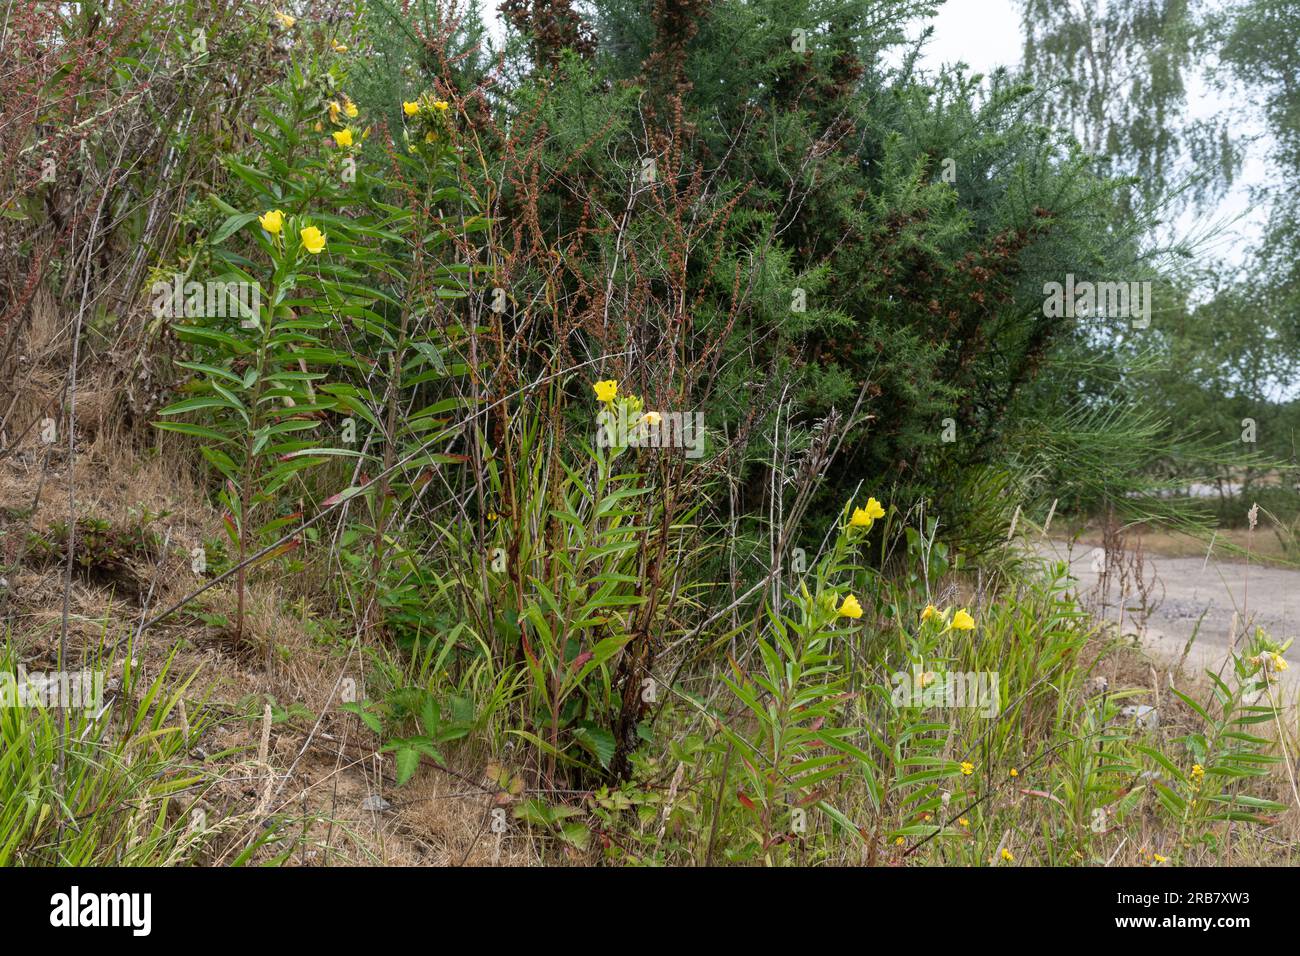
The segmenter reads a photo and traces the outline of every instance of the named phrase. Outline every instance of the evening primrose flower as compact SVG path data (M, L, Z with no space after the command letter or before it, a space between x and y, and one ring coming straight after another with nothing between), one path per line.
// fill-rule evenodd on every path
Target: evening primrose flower
M960 765L961 773L966 776L972 775L974 771L974 764L968 761L963 761Z
M276 10L274 16L281 28L285 30L292 29L296 23L296 19L292 16Z
M850 594L846 596L837 612L837 616L855 619L861 618L863 614L863 610L858 600L855 596Z
M927 605L921 614L920 619L923 623L929 620L941 618L941 614L935 606L931 604L927 604Z
M438 137L437 133L431 130L426 133L425 140L426 143L433 143L437 141Z
M356 118L359 112L357 106L350 99L346 99L344 104L343 111L346 116L350 118Z
M1278 653L1274 653L1271 655L1274 671L1284 671L1288 669L1289 665L1287 661Z
M336 100L331 100L328 104L328 111L331 122L338 124L340 123L340 116L341 108L339 102Z
M433 101L433 107L443 113L449 109L449 103L444 100Z
M1167 861L1167 857L1164 856L1158 853L1154 853L1153 858L1156 863L1163 863Z
M409 118L418 114L420 109L418 101L403 101L402 106L404 114Z
M972 630L975 626L975 621L966 609L959 609L954 615L949 627L955 630Z
M332 133L333 138L338 146L344 148L353 146L353 135L350 128L346 128Z
M617 380L606 380L598 381L593 384L593 389L599 402L608 403L613 401L617 394L618 385Z
M1015 767L1010 770L1010 777L1015 778L1019 776L1018 771Z
M1001 851L1001 857L1004 861L1009 862L1014 862L1014 857L1010 850L1004 847Z
M850 518L851 527L870 528L876 519L884 516L884 510L876 498L870 497L865 507L855 507Z
M300 232L300 240L303 247L310 253L314 255L319 253L324 249L326 242L326 236L320 229L314 226L310 226L303 228Z
M343 53L347 52L348 48L346 45L338 43L337 40L331 39L331 47L335 53Z
M284 213L280 210L276 209L268 211L259 217L259 223L266 232L272 235L278 235L282 232Z

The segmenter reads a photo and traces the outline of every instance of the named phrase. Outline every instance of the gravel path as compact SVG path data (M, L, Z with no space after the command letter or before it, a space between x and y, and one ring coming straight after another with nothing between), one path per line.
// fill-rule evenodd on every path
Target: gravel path
M1176 662L1200 620L1200 626L1188 662L1217 670L1227 657L1234 612L1237 616L1238 643L1260 625L1276 640L1295 638L1300 632L1300 571L1254 565L1232 560L1144 555L1145 575L1153 608L1143 622L1140 615L1141 599L1134 585L1123 595L1113 583L1103 605L1098 594L1097 558L1092 547L1055 540L1040 540L1034 550L1048 560L1069 561L1069 571L1080 597L1111 620L1123 620L1125 633L1137 633L1144 647L1157 657ZM1286 655L1292 665L1282 675L1291 691L1300 686L1300 639Z

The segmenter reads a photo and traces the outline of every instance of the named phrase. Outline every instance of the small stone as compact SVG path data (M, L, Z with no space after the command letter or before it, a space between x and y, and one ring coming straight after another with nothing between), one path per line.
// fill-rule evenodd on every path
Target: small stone
M377 794L371 794L364 799L361 803L361 809L374 812L381 812L389 809L392 805Z
M1159 726L1159 717L1157 709L1148 705L1132 705L1121 709L1121 717L1135 722L1137 726L1145 730L1156 730Z

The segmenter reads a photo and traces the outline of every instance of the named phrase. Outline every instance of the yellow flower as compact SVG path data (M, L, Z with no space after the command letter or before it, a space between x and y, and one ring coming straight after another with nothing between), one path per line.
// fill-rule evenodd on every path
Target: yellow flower
M896 845L903 846L905 841L904 837L900 836L895 839Z
M1193 779L1199 779L1203 777L1205 773L1204 768L1199 764L1194 764L1191 770L1191 775Z
M935 606L928 604L927 605L921 614L920 620L923 622L941 617L940 613Z
M968 776L974 773L974 764L968 761L963 761L960 765L961 774Z
M409 117L417 115L420 109L418 101L403 101L402 107L405 115Z
M963 827L969 827L969 821L966 817L962 817L958 819L958 824Z
M335 53L343 53L347 52L347 46L339 43L335 40L331 38L331 47Z
M354 103L349 99L345 101L344 108L344 114L350 118L354 118L358 116L358 109Z
M328 103L328 111L331 122L339 125L340 105L337 100L333 100Z
M314 126L314 130L317 132L323 132L323 124L319 121L317 121Z
M1015 767L1010 770L1010 777L1014 778L1018 777L1018 771Z
M848 617L854 619L861 618L863 614L863 610L857 598L853 595L848 595L844 599L837 613L840 617Z
M303 247L311 254L318 254L324 249L326 242L326 235L321 230L314 226L308 226L300 231L300 240Z
M282 231L283 223L283 212L277 209L268 211L259 217L259 223L266 232L272 235L278 235Z
M280 27L285 30L292 29L296 23L296 18L277 10L274 15Z
M1167 857L1164 856L1158 853L1154 853L1153 857L1156 863L1163 863L1167 861Z
M444 100L438 100L432 104L434 108L440 111L447 111L449 108L449 103Z
M885 512L879 501L873 497L870 497L865 508L868 517L873 520L884 517Z
M349 127L342 130L336 131L332 134L337 146L346 148L353 145L353 134Z
M1003 860L1007 862L1013 862L1014 858L1013 854L1007 848L1003 848L1000 855Z
M427 131L425 138L425 143L433 143L437 141L438 137L436 132L432 131Z
M956 630L969 630L975 628L975 622L966 609L959 609L954 615L949 627Z
M598 400L604 403L609 403L613 401L617 394L618 385L616 380L604 380L594 383L593 388L596 396Z
M855 527L870 528L874 520L868 514L866 508L855 507L850 520L850 526Z
M656 427L661 423L662 419L660 413L652 411L645 413L642 420L651 427Z
M1273 653L1272 658L1273 666L1275 671L1284 671L1288 669L1289 665L1287 661L1278 653Z

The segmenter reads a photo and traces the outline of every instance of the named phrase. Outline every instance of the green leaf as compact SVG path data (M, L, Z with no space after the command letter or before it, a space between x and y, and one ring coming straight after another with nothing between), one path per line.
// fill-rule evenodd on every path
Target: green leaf
M418 751L411 747L402 747L396 751L397 786L402 786L410 779L419 765L420 755Z
M591 724L583 724L574 728L573 733L574 739L585 749L596 757L602 768L608 769L616 748L616 743L613 734L609 731Z
M355 703L346 703L341 706L342 710L356 714L368 728L378 734L382 733L382 723L379 717L365 708L361 704Z
M209 244L214 246L219 244L250 222L258 217L258 212L237 214L229 217L209 239Z

